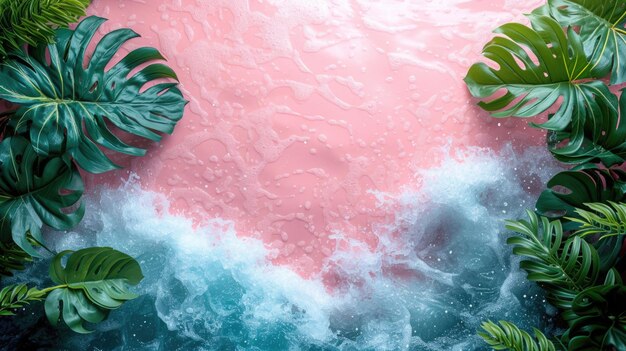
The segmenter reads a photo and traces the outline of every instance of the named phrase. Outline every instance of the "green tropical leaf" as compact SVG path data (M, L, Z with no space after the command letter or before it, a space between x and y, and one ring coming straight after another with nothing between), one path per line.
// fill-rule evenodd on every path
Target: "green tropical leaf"
M493 97L491 101L483 101L478 104L495 117L530 117L535 116L560 103L558 110L546 123L532 125L548 130L561 132L561 140L568 140L567 145L560 147L554 146L551 150L554 154L570 156L588 152L583 148L585 140L585 127L589 120L601 120L606 113L617 114L617 99L601 81L582 81L587 78L592 78L590 65L586 57L580 37L573 29L569 29L566 36L560 24L550 17L530 15L532 28L516 23L507 23L494 31L502 36L494 37L483 49L484 56L497 64L498 68L492 68L483 63L474 64L470 69L465 80L472 95L481 99ZM507 91L502 95L498 95L501 90Z
M599 257L593 246L577 236L570 237L566 239L563 234L563 229L559 220L550 221L545 217L541 217L541 224L535 213L527 211L529 220L507 221L506 228L522 235L510 237L506 242L513 247L513 254L527 258L520 262L520 267L526 271L528 280L538 282L547 292L547 297L550 303L562 310L562 315L565 320L572 318L570 309L572 302L578 293L595 284L599 277Z
M7 51L19 49L24 44L35 45L42 42L52 42L54 34L54 28L65 27L70 23L77 21L80 17L85 15L85 10L91 1L85 0L0 0L0 61L6 57Z
M583 204L588 210L577 208L574 211L578 217L565 217L571 224L576 225L573 234L585 238L589 241L593 238L592 242L600 257L601 272L606 272L616 265L621 259L621 252L624 242L623 234L626 234L626 205L608 201L609 205L601 203L587 203Z
M626 235L626 204L608 201L608 205L603 203L585 203L584 205L591 210L577 209L575 211L579 217L566 218L580 225L574 234L582 237L591 236L599 236L599 240L605 239L614 236Z
M73 330L80 333L86 333L91 332L84 327L83 322L98 323L106 318L110 310L117 308L127 301L135 298L137 295L128 290L128 285L137 285L143 277L139 264L132 257L108 247L94 247L75 251L64 251L55 256L50 268L50 275L53 281L58 284L47 297L45 303L46 314L51 324L56 326L61 316L66 324ZM63 267L62 260L68 255L67 263Z
M506 321L499 321L500 326L490 321L482 323L481 327L485 331L477 333L495 350L528 351L556 351L555 346L542 332L533 327L534 339L530 334L511 323Z
M623 284L623 281L620 274L615 268L611 268L607 274L605 280L604 285L610 285Z
M623 163L626 159L626 91L622 90L619 101L619 114L612 107L604 106L600 106L600 113L594 115L593 118L586 119L583 131L583 139L580 148L575 150L565 150L557 149L556 146L561 144L570 138L570 132L567 130L563 132L550 132L548 135L548 142L554 155L559 161L571 164L581 164L602 162L605 166L610 167L614 165Z
M570 328L567 333L568 341L568 350L572 351L603 350L626 350L626 286L619 284L615 285L602 285L589 288L584 290L574 299L572 308L575 318L570 321Z
M32 261L31 256L15 244L11 242L7 243L0 242L0 276L13 276L13 271L21 270L25 269L24 264Z
M626 172L617 168L603 169L590 168L586 169L560 172L547 182L548 189L542 192L536 204L537 212L542 215L550 217L559 217L563 216L572 217L579 217L575 210L580 208L589 210L585 206L586 203L606 202L611 201L617 202L621 201L625 198L626 190ZM572 227L570 229L576 229Z
M626 0L548 0L548 6L551 15L563 26L575 26L580 28L580 35L584 45L584 49L589 59L589 64L596 76L602 77L611 73L611 84L619 84L626 81L626 31Z
M34 288L29 288L24 284L8 285L1 290L0 291L0 316L10 316L14 315L13 310L23 307L31 302L41 300L46 293Z
M13 241L23 250L32 256L38 257L42 256L33 248L31 239L38 243L43 243L41 228L43 224L59 230L65 230L71 228L81 220L84 213L84 204L78 204L83 192L84 188L79 172L73 164L68 165L61 157L42 158L38 156L27 139L19 136L4 138L0 143L0 241L5 242Z
M41 155L64 153L71 155L82 169L98 174L118 167L97 147L97 144L115 151L138 156L145 154L145 150L123 142L110 129L108 122L121 131L158 142L162 137L157 133L171 133L176 123L182 116L186 102L175 82L162 82L161 79L174 80L178 78L172 69L161 63L151 62L164 59L156 49L144 47L133 50L110 68L105 70L124 43L139 35L129 29L119 29L107 34L96 43L93 54L87 53L87 48L105 19L91 16L85 19L73 30L61 29L56 31L56 43L48 46L13 52L0 67L0 98L21 105L14 115L16 132L21 133L28 131L34 148Z

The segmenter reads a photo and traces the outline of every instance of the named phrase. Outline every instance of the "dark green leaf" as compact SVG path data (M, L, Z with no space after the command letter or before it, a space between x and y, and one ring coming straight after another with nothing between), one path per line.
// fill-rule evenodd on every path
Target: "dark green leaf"
M138 296L128 290L128 285L137 285L143 277L139 264L132 257L111 248L103 247L93 247L74 252L70 251L64 251L55 256L50 268L50 275L53 281L61 286L51 292L46 299L45 306L47 316L50 322L56 326L61 315L67 325L73 330L80 333L90 332L84 328L83 322L97 323L105 319L111 309L117 308L125 302ZM68 255L67 263L63 266L62 259Z
M21 106L14 115L17 133L29 130L31 142L38 153L44 155L68 152L81 167L90 172L98 173L110 170L116 167L97 146L97 144L115 151L133 155L143 155L146 150L123 143L111 130L108 123L125 132L158 142L161 137L158 133L171 133L176 123L182 116L186 102L176 84L171 82L159 82L163 79L176 80L176 74L166 65L152 62L163 58L156 49L143 47L132 51L109 69L104 70L124 43L138 35L130 29L119 29L107 34L98 41L92 56L86 50L104 19L96 17L88 17L79 24L75 30L56 30L56 43L45 48L31 48L30 52L17 51L0 67L0 98Z
M64 160L58 157L43 158L38 156L26 138L18 136L6 138L0 142L0 238L2 242L8 242L10 237L19 247L32 256L39 257L40 255L33 247L29 237L40 243L44 242L40 230L43 224L59 230L65 230L72 227L80 221L84 213L84 206L81 204L76 208L84 189L80 174L73 164L68 165ZM70 212L64 211L69 208L75 208Z
M570 321L570 328L568 332L569 342L568 349L572 351L595 350L626 350L626 286L619 284L615 285L603 285L589 288L580 293L574 300L572 308L575 318Z
M14 271L21 270L25 269L24 264L32 261L31 256L21 249L18 246L11 242L9 243L4 243L0 242L0 276L12 276Z
M624 199L626 191L626 172L618 168L604 169L592 168L574 171L567 171L561 172L554 176L547 184L548 189L541 193L536 205L538 213L545 216L554 217L566 216L571 217L578 217L578 214L575 212L577 208L588 209L584 204L586 203L611 201L618 202Z

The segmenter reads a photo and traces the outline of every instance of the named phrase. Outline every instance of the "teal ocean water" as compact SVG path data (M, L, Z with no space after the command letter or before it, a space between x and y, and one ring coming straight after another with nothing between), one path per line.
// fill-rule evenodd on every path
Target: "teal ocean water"
M499 156L488 150L477 149L451 156L441 166L416 174L416 182L422 183L419 192L407 190L399 194L377 194L381 206L395 210L395 222L374 229L379 235L379 246L369 251L365 244L336 233L337 251L329 257L321 274L305 280L287 267L273 266L269 260L274 254L255 239L238 237L231 222L212 218L207 225L197 228L186 218L167 214L168 202L162 196L142 190L133 176L119 189L102 188L89 195L86 219L75 230L65 233L48 233L48 239L55 250L93 245L112 246L139 259L146 279L135 289L143 295L116 311L90 335L76 335L63 328L56 330L46 325L42 304L35 304L20 312L20 317L0 321L2 349L9 350L412 350L478 350L484 347L475 334L483 320L510 319L522 327L549 325L550 310L537 288L526 281L504 243L503 219L521 217L525 208L532 208L537 194L555 170L544 148L530 148L520 154L506 148ZM46 282L46 260L17 276L36 277L42 287ZM334 289L328 289L323 283L330 276L335 280Z

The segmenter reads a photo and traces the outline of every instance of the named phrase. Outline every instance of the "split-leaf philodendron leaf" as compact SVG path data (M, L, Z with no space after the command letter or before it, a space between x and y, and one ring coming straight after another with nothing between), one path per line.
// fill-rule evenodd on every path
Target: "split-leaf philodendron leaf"
M171 133L176 123L182 116L186 102L175 82L161 82L162 79L177 80L176 75L172 69L161 63L150 63L163 58L156 49L144 47L133 50L110 68L105 70L124 42L139 35L129 29L120 29L110 32L98 41L92 55L87 53L87 48L105 19L91 16L79 23L75 30L61 29L56 31L56 43L46 46L12 53L7 61L0 65L0 98L20 105L14 116L16 133L28 132L34 148L41 155L69 153L83 169L97 174L117 167L99 148L97 144L118 152L134 155L145 155L144 149L129 145L112 132L108 123L125 132L158 142L162 138L158 133Z
M40 256L33 246L29 236L37 242L42 243L41 228L43 224L59 230L65 230L71 228L81 220L84 213L83 203L76 207L82 195L84 188L79 172L73 164L69 164L60 157L40 157L34 150L28 140L20 136L6 137L0 143L0 238L2 242L15 242L19 247L32 256ZM74 207L70 212L65 210Z
M603 77L611 72L611 84L618 84L626 82L626 1L622 0L548 0L548 6L550 13L563 26L575 26L580 28L580 35L592 70L597 77Z
M601 162L608 167L623 163L626 158L626 90L622 90L619 101L619 114L613 108L606 106L602 106L602 110L592 118L586 119L584 127L584 137L580 148L576 150L556 150L553 155L560 161L572 164L580 164ZM570 137L570 132L556 132L552 135L549 135L548 139L549 143L558 144Z
M582 170L564 171L559 173L549 180L547 184L548 189L542 192L536 204L537 212L545 216L554 217L566 216L571 217L578 217L577 208L590 210L584 205L587 203L612 201L617 202L622 201L626 196L626 172L618 168L604 169L591 168Z
M131 257L123 253L107 247L93 247L74 252L70 251L64 251L55 256L50 267L50 276L55 283L59 285L46 297L45 306L46 314L51 324L56 326L61 316L66 324L73 330L80 333L86 333L91 332L84 327L84 322L99 323L107 317L110 310L117 308L127 301L138 297L128 289L128 285L136 285L144 278L141 269L137 261ZM67 263L63 266L62 259L69 254Z
M585 54L580 36L570 27L565 34L559 23L547 16L530 15L532 28L516 23L505 24L494 31L502 36L494 37L483 49L484 56L497 64L499 68L493 68L483 63L474 64L470 69L465 80L472 95L482 99L492 97L491 101L482 101L479 105L496 117L533 117L545 111L562 100L558 109L546 123L534 125L549 130L567 133L568 145L551 149L553 153L571 156L585 151L581 149L585 140L585 126L589 119L599 120L606 112L617 114L617 99L601 81L583 81L587 78L591 78L591 66ZM497 95L504 90L504 95Z

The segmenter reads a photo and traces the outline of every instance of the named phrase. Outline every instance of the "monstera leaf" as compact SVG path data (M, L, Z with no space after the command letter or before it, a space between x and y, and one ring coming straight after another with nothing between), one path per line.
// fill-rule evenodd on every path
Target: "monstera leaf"
M146 150L126 144L110 130L111 124L121 131L158 142L161 137L158 133L171 133L176 123L182 116L186 102L174 82L164 82L163 79L173 80L177 79L175 72L163 63L149 63L163 58L156 49L146 47L135 49L113 65L112 60L123 44L139 35L129 29L119 29L107 34L97 42L92 54L86 52L93 38L105 19L97 17L87 17L74 30L60 29L56 31L56 43L46 46L12 53L9 58L0 68L0 98L21 105L14 115L16 133L29 133L34 149L41 155L67 153L74 157L79 166L90 172L97 173L108 171L117 167L97 146L97 144L115 151L133 155L143 155Z
M61 252L54 258L50 268L50 275L52 279L58 286L51 288L52 292L46 297L45 306L46 314L51 324L56 326L61 316L66 324L73 330L80 333L86 333L91 332L84 327L83 322L98 323L106 318L110 310L117 308L127 301L138 296L128 290L128 285L137 285L143 278L142 271L136 260L125 254L108 247L93 247L74 252L70 251ZM69 254L67 262L64 267L61 260Z
M483 49L484 56L498 65L497 69L488 66L484 63L477 63L471 67L465 80L472 95L479 98L492 98L492 101L483 101L478 104L495 117L530 117L538 115L556 104L560 104L558 109L547 122L535 126L553 131L561 131L561 140L568 139L567 145L553 148L553 152L569 155L587 151L581 149L585 140L585 126L589 119L600 120L602 115L608 113L617 113L617 99L601 81L580 81L591 77L591 65L587 59L579 36L571 27L565 35L560 24L550 17L531 15L532 29L521 24L511 23L499 27L495 32L502 35L492 39ZM498 95L501 90L507 91L502 95Z
M626 81L626 42L626 1L622 0L548 0L548 7L551 15L563 26L576 26L580 28L580 35L584 45L585 52L589 58L591 68L596 76L605 76L611 72L611 84L619 84Z
M75 207L83 193L84 187L79 173L75 166L67 163L60 157L45 158L38 156L27 139L19 136L4 138L0 144L0 240L5 243L11 240L27 253L33 256L40 257L39 253L34 249L31 238L40 243L44 242L40 230L43 224L56 229L63 230L71 228L81 220L84 213L83 203L68 213L67 208Z
M551 149L555 157L562 162L573 164L580 164L602 162L605 166L610 167L614 165L623 163L626 159L626 91L622 90L619 102L620 110L619 114L609 106L602 106L601 113L593 115L592 118L586 119L583 134L583 140L579 149L573 150L569 149L560 149L553 147ZM550 133L548 137L548 143L553 146L557 145L570 138L570 133L566 131ZM614 99L610 97L611 101Z
M583 291L574 300L572 309L576 317L571 323L567 335L569 339L568 350L576 351L591 350L626 350L626 286L619 284L613 285L603 285L590 288Z
M588 209L585 205L587 203L612 201L618 202L625 198L626 190L626 172L618 168L604 169L591 168L580 170L560 172L547 182L548 189L542 192L536 204L537 212L545 216L554 217L566 216L571 217L579 217L576 211L577 208Z

